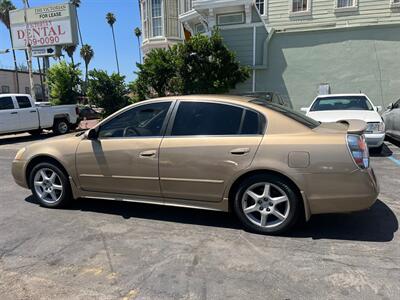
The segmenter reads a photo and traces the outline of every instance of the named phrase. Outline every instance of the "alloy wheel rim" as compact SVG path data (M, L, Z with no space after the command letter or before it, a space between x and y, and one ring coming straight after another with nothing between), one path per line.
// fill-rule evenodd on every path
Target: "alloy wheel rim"
M244 214L249 221L258 226L264 228L273 228L282 224L288 217L290 210L290 203L287 194L280 188L274 184L266 182L262 182L251 185L244 193L242 199L242 209Z
M58 128L59 132L64 133L66 133L68 129L68 127L66 123L65 122L61 122L60 124L59 122Z
M63 191L63 185L61 180L58 174L54 170L47 168L42 168L36 172L34 179L34 184L35 190L40 199L45 202L51 204L56 203L62 197Z

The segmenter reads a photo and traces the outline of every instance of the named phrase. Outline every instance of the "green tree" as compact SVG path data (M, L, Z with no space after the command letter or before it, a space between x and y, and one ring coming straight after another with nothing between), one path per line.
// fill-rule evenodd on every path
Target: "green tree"
M236 59L235 54L226 47L218 30L214 30L210 38L204 35L195 35L179 47L179 74L183 82L183 93L187 94L206 93L204 94L217 93L226 93L230 90L235 88L237 83L245 82L250 76L248 67L241 66Z
M140 38L142 34L142 32L139 27L137 27L134 29L134 33L137 39L138 43L138 48L140 63L142 62L141 52L140 39Z
M86 93L88 82L88 67L91 61L94 56L94 52L91 46L87 44L84 44L80 50L80 55L83 60L84 60L85 66L85 93Z
M114 14L110 12L106 14L106 18L107 22L110 26L111 27L113 40L114 46L115 57L116 59L117 69L118 73L120 73L118 57L117 52L116 42L115 37L114 29L114 25L116 21L116 18Z
M10 44L12 40L12 35L10 25L9 11L16 9L16 8L10 0L0 0L0 20L8 30L10 39ZM18 67L16 58L16 54L14 49L12 49L14 64L14 68L16 83L17 93L19 93L19 84Z
M163 48L153 49L146 55L143 64L137 64L138 69L137 73L138 77L135 85L136 91L140 98L156 96L161 97L165 96L168 94L177 94L181 93L181 88L180 79L178 76L178 50L177 45L166 49Z
M235 88L237 84L246 81L250 76L249 68L241 65L236 59L235 54L226 47L218 31L214 31L210 37L203 35L197 35L182 44L176 45L167 49L154 49L149 52L144 60L143 64L137 64L138 69L137 73L138 77L134 85L136 95L141 99L154 96L164 96L168 94L194 94L199 93L203 94L226 93Z
M58 63L51 66L48 70L48 84L50 92L50 100L53 104L57 105L64 104L73 104L77 103L79 95L80 95L79 91L81 71L75 68L73 64L67 64L64 60Z
M89 74L88 96L92 104L93 102L95 105L104 109L104 116L107 116L115 112L129 104L128 89L125 83L125 77L117 73L112 73L110 76L106 71L93 69L95 70L90 71Z
M74 60L74 55L73 57L75 50L76 52L76 45L66 45L68 46L64 46L63 49L67 54L70 58L73 65L75 65Z

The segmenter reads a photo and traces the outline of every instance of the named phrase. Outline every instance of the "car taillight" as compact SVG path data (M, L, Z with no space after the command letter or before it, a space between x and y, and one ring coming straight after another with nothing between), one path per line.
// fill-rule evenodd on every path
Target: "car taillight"
M347 136L347 141L349 149L354 161L359 168L365 169L369 167L369 153L367 144L366 144L364 135L354 135L352 134Z

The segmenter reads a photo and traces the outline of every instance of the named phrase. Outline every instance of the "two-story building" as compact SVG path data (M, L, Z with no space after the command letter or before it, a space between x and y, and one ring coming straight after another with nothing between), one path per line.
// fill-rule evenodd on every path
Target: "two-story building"
M216 26L220 29L222 35L229 48L235 52L240 62L252 68L251 78L245 83L238 86L234 92L276 92L291 99L295 108L299 108L310 103L317 94L322 92L343 93L365 92L377 105L385 106L400 96L400 0L211 0L141 0L144 53L155 47L166 47L198 33L207 34Z

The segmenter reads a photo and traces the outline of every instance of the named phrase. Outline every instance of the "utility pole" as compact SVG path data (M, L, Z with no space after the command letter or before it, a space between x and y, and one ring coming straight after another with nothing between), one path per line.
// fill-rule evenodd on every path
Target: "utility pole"
M27 13L27 8L28 4L27 1L29 0L23 0L24 6L24 18L26 30L27 49L28 59L28 67L30 83L31 96L34 101L36 101L35 93L33 76L32 63L32 49L31 44L29 38L28 32L29 26L28 28Z

